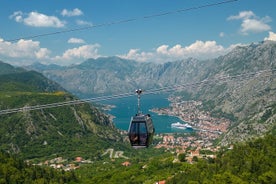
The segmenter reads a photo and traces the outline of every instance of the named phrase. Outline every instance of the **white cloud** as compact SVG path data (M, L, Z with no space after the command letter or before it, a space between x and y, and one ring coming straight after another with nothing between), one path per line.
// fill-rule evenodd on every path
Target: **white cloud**
M28 40L24 40L22 39L15 43L9 42L7 42L2 39L0 41L0 55L3 56L13 58L33 59L35 58L36 59L48 58L50 53L50 51L46 48L41 48L40 46L40 42L36 41Z
M267 40L276 41L276 33L270 31L269 34L269 36L264 38L265 42Z
M68 40L68 44L69 43L82 44L86 42L82 39L76 38L71 38Z
M93 58L97 58L101 56L98 53L98 48L101 46L98 44L92 44L90 45L84 45L79 47L66 50L62 55L63 56L55 56L57 57L53 58L53 61L59 62L61 64L60 62L63 62L63 64L68 64L76 62L81 62L85 59Z
M139 52L139 49L131 49L127 54L118 56L127 59L131 59L139 61L164 62L178 60L191 57L199 59L208 59L217 57L220 55L225 54L228 50L223 47L224 46L219 45L214 41L207 41L205 42L201 41L197 41L192 44L188 46L184 47L182 45L178 44L170 48L168 45L162 45L160 46L152 52Z
M142 62L144 62L148 61L152 59L154 55L154 53L146 52L139 52L139 49L130 49L128 53L125 55L117 55L122 58L134 60Z
M207 56L212 56L214 54L216 55L224 50L223 46L219 45L217 45L216 41L205 41L207 42L200 41L196 41L196 42L187 47L186 46L187 54L203 54Z
M77 64L82 62L87 59L92 58L97 58L103 56L99 54L100 44L88 44L66 50L61 54L51 56L51 52L48 48L43 48L40 46L40 42L36 41L22 39L15 43L6 41L0 38L0 59L6 62L10 62L11 64L22 65L30 64L37 61L47 64L53 63L63 65ZM204 60L209 59L216 58L227 53L237 46L245 46L241 44L235 44L225 48L221 45L220 45L215 41L202 41L198 40L193 43L189 45L185 46L178 44L171 46L165 44L158 47L150 51L143 51L139 49L130 49L128 53L118 56L122 58L134 60L142 62L153 62L162 63L170 61L180 60L192 57L198 59ZM263 39L266 40L272 40L276 41L276 33L272 32L269 32L269 36ZM82 39L76 38L69 39L71 43L78 43L82 41Z
M26 25L34 27L56 27L58 28L63 27L65 26L65 22L58 19L57 17L53 16L49 16L41 13L35 12L31 12L27 14L22 13L24 12L19 11L15 12L9 17L17 22L23 23Z
M241 13L240 11L238 15L233 15L229 17L228 16L228 20L235 20L244 19L248 19L253 17L257 17L256 16L252 11L242 11Z
M40 48L39 50L35 52L35 54L36 58L40 60L41 59L48 59L51 52L49 52L51 51L46 48Z
M23 17L21 16L23 16L23 12L19 11L14 12L11 16L10 14L9 18L11 19L15 18L13 19L17 22L22 22L23 21Z
M251 11L242 11L237 15L233 15L227 18L227 20L242 20L241 26L240 30L242 34L247 35L250 33L257 33L266 31L271 30L271 28L268 24L270 21L271 23L271 18L267 16L263 18L260 18L257 16Z
M167 55L168 53L168 51L169 45L163 45L159 46L156 50L156 51L158 54Z
M241 32L245 34L248 34L250 32L257 33L267 31L271 29L271 27L269 25L262 21L254 19L247 19L243 21L241 25Z
M63 9L61 13L62 16L69 16L67 17L78 16L83 15L83 13L80 9L76 8L72 10Z
M74 48L69 49L65 51L60 55L52 56L52 52L46 48L42 48L39 41L27 40L22 39L15 43L6 41L0 37L0 60L7 62L11 64L20 65L18 66L31 64L38 61L45 64L56 63L54 64L67 65L74 64L83 62L85 59L102 57L101 56L98 51L101 45L98 44L89 44ZM82 39L76 39L79 41Z

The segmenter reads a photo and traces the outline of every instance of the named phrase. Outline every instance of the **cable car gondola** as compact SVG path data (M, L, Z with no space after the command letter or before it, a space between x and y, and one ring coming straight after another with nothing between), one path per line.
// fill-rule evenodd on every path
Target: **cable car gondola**
M130 123L128 132L129 140L131 144L132 147L137 148L144 148L149 146L152 142L154 133L154 129L152 120L150 114L142 114L140 111L140 96L142 92L141 88L140 90L136 90L136 92L138 96L138 111L136 115L132 117Z

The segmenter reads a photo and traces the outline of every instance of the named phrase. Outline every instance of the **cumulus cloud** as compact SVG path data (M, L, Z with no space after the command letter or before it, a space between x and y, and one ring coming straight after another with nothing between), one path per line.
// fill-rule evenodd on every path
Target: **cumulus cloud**
M255 15L254 12L250 11L242 11L237 15L233 15L228 17L227 20L231 21L232 20L242 20L241 26L240 30L242 34L247 35L250 33L257 33L266 31L271 30L271 28L268 24L270 21L271 23L271 18L268 16L261 18Z
M73 16L78 16L83 15L83 13L80 9L76 8L72 10L63 9L61 13L62 16L72 17Z
M82 39L78 38L71 38L68 40L68 44L69 43L82 44L86 42Z
M36 52L35 53L36 58L40 60L41 59L48 59L51 52L51 51L46 48L41 48Z
M76 64L80 63L89 58L94 58L103 57L99 53L99 48L102 47L98 44L88 44L66 50L63 53L52 56L50 50L46 48L42 48L39 41L26 40L22 39L15 43L6 41L0 38L0 58L5 58L4 61L12 63L18 65L23 65L30 64L34 62L38 61L45 64L56 63L54 64L65 65ZM212 59L225 54L231 50L238 45L242 45L240 44L232 45L227 48L225 48L214 41L200 41L198 40L193 43L187 46L185 46L178 44L171 46L165 44L158 47L148 52L137 49L130 49L128 53L118 56L122 58L134 60L142 62L153 62L162 63L170 61L180 60L192 57L199 59ZM71 43L78 43L83 41L82 39L76 38L69 39ZM270 40L275 39L276 34L270 31L269 37L265 40Z
M191 57L199 59L209 59L217 57L220 55L225 54L228 50L223 47L224 46L219 45L214 41L207 41L205 42L201 41L197 41L192 44L188 46L185 47L179 44L177 44L171 47L168 46L170 45L162 45L160 46L152 52L142 52L141 53L139 49L131 49L127 54L118 56L127 59L131 59L144 62L145 61L160 62L164 62L178 60Z
M27 40L20 39L17 43L7 42L2 39L0 41L0 55L7 57L16 58L28 58L28 59L32 58L40 59L49 57L50 52L51 51L46 48L41 48L40 46L40 42L37 41Z
M62 55L63 56L55 56L57 57L53 58L53 61L62 62L64 63L62 64L69 64L73 62L83 61L85 59L93 58L97 58L101 56L98 54L98 50L100 46L99 44L92 44L90 45L84 45L79 47L66 50Z
M267 40L273 41L276 41L276 33L272 32L269 32L269 36L264 38L265 42Z
M0 38L0 58L5 58L5 61L8 62L18 65L23 65L30 64L38 60L48 60L50 57L51 52L48 48L43 48L40 46L40 42L36 41L20 39L20 40L14 43L6 41Z
M271 29L271 27L263 21L254 19L245 19L247 20L243 20L243 22L241 26L241 32L247 34L250 32L256 33L261 32L267 31Z
M26 14L20 11L16 11L18 12L14 12L10 17L10 18L15 20L16 22L23 23L26 25L34 27L56 27L58 28L63 27L65 26L65 22L58 19L57 17L53 16L49 16L41 13L35 12L31 12Z
M74 64L82 62L86 59L91 58L96 58L100 57L98 50L101 45L97 44L84 45L79 47L69 49L63 52L63 54L55 56L51 56L52 52L46 48L42 48L39 41L26 40L22 39L15 43L6 41L0 38L0 57L3 61L8 62L12 64L19 65L24 65L31 64L37 61L45 64L56 63L54 64L67 65Z
M241 13L240 11L238 15L233 15L228 17L228 20L233 20L246 19L253 18L251 17L255 18L257 16L251 11L242 11Z
M117 55L122 58L134 60L142 62L150 61L154 56L154 53L146 52L140 52L140 50L138 49L130 49L128 53L124 55Z

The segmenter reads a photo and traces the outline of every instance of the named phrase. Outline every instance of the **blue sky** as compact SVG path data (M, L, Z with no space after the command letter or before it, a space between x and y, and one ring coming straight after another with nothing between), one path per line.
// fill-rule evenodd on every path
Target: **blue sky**
M0 11L0 60L15 65L27 65L34 62L49 64L53 63L63 65L77 64L89 58L117 56L142 62L159 62L172 61L192 57L200 59L214 58L229 52L235 45L244 45L265 40L276 40L276 0L239 0L227 3L227 0L102 0L81 1L55 0L2 0ZM210 4L215 4L221 2L226 2L219 5L189 10L189 8L201 7ZM63 31L88 27L89 29L64 33ZM63 33L30 38L28 37L57 32ZM144 17L154 15L148 19Z

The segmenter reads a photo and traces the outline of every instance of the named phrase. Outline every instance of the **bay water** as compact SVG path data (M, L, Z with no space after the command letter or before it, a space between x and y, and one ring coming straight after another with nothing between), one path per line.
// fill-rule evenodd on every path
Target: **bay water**
M144 95L142 94L140 102L141 110L143 114L150 114L152 118L156 133L163 133L184 132L188 132L191 130L185 130L171 129L171 124L177 122L186 123L177 117L165 115L159 115L156 113L148 111L154 108L162 108L169 107L168 94L154 94ZM116 127L122 130L128 130L129 124L132 116L134 116L137 112L137 96L133 96L129 97L109 100L104 102L104 104L112 105L116 106L106 113L116 116L113 120Z

